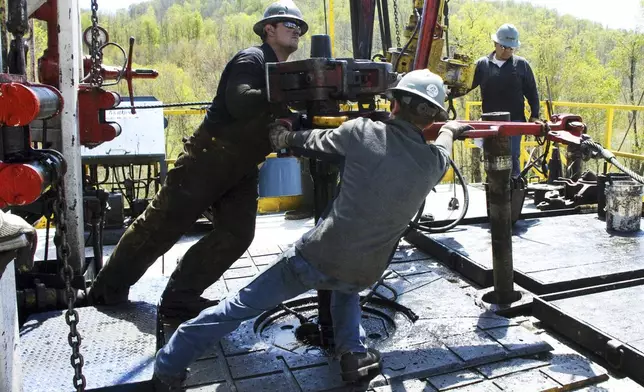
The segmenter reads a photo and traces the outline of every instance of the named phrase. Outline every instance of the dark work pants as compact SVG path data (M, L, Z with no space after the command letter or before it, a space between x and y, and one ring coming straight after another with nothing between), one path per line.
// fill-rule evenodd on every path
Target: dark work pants
M213 230L191 247L181 259L164 292L164 300L185 300L196 299L204 290L221 277L226 270L246 251L254 237L257 202L257 185L258 177L257 160L242 151L236 146L219 139L212 138L205 129L200 128L184 143L184 152L178 159L174 168L168 172L165 183L145 211L126 231L94 283L92 296L96 298L104 294L107 298L111 293L127 291L157 259L171 248L209 206L213 207Z

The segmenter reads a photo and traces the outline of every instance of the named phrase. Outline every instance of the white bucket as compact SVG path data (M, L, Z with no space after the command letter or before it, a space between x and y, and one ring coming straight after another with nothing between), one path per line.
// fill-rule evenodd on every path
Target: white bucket
M635 232L640 230L640 226L642 211L642 193L643 185L633 181L614 181L611 183L607 183L605 188L606 200L606 227L608 231L629 232Z

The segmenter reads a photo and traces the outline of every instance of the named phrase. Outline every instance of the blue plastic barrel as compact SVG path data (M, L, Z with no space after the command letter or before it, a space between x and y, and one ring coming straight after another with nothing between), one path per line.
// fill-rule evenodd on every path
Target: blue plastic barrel
M274 197L302 195L302 189L300 167L300 163L298 159L293 157L275 158L277 157L268 157L260 169L259 178L259 197Z

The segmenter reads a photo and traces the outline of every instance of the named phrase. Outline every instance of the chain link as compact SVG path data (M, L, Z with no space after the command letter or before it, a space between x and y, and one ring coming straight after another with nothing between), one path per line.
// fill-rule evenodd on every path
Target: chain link
M54 187L56 198L53 206L56 229L54 240L57 250L59 259L63 264L61 271L61 275L65 282L65 297L68 306L65 316L65 320L70 329L68 336L68 342L72 349L72 354L70 358L71 364L74 369L73 385L77 392L81 392L85 390L86 384L86 379L82 372L84 361L79 349L82 341L81 336L77 329L79 318L78 312L74 309L75 293L72 287L72 281L74 276L74 272L68 261L71 252L66 237L67 228L66 225L66 204L62 177Z
M400 38L400 34L399 17L397 0L393 0L394 18L395 25L396 43L397 47L400 48L401 46Z
M91 38L91 45L90 54L91 58L90 83L93 87L101 87L103 83L103 78L101 74L102 53L100 50L98 37L99 33L98 26L98 0L91 0L91 19L92 23Z

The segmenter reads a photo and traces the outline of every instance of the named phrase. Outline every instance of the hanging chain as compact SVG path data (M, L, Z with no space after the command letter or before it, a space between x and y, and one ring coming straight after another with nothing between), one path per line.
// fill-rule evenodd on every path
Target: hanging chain
M80 334L77 329L79 318L78 312L74 309L75 295L72 285L72 280L74 276L74 272L68 261L71 252L66 236L67 232L66 219L66 204L62 177L54 187L55 192L54 213L54 217L56 225L56 230L54 238L54 242L57 248L59 260L63 263L61 274L65 282L65 297L68 307L65 313L65 320L70 328L70 332L68 336L68 342L72 349L71 364L74 369L73 385L77 392L81 392L85 390L86 384L86 379L82 372L82 368L84 364L84 360L79 350L82 339Z
M90 84L94 87L101 87L103 83L103 78L101 74L102 53L100 50L98 38L99 33L98 26L98 0L91 0L91 19L92 23L90 56L91 56Z
M394 17L395 27L396 41L396 45L399 49L401 47L400 36L399 17L397 0L393 0Z

